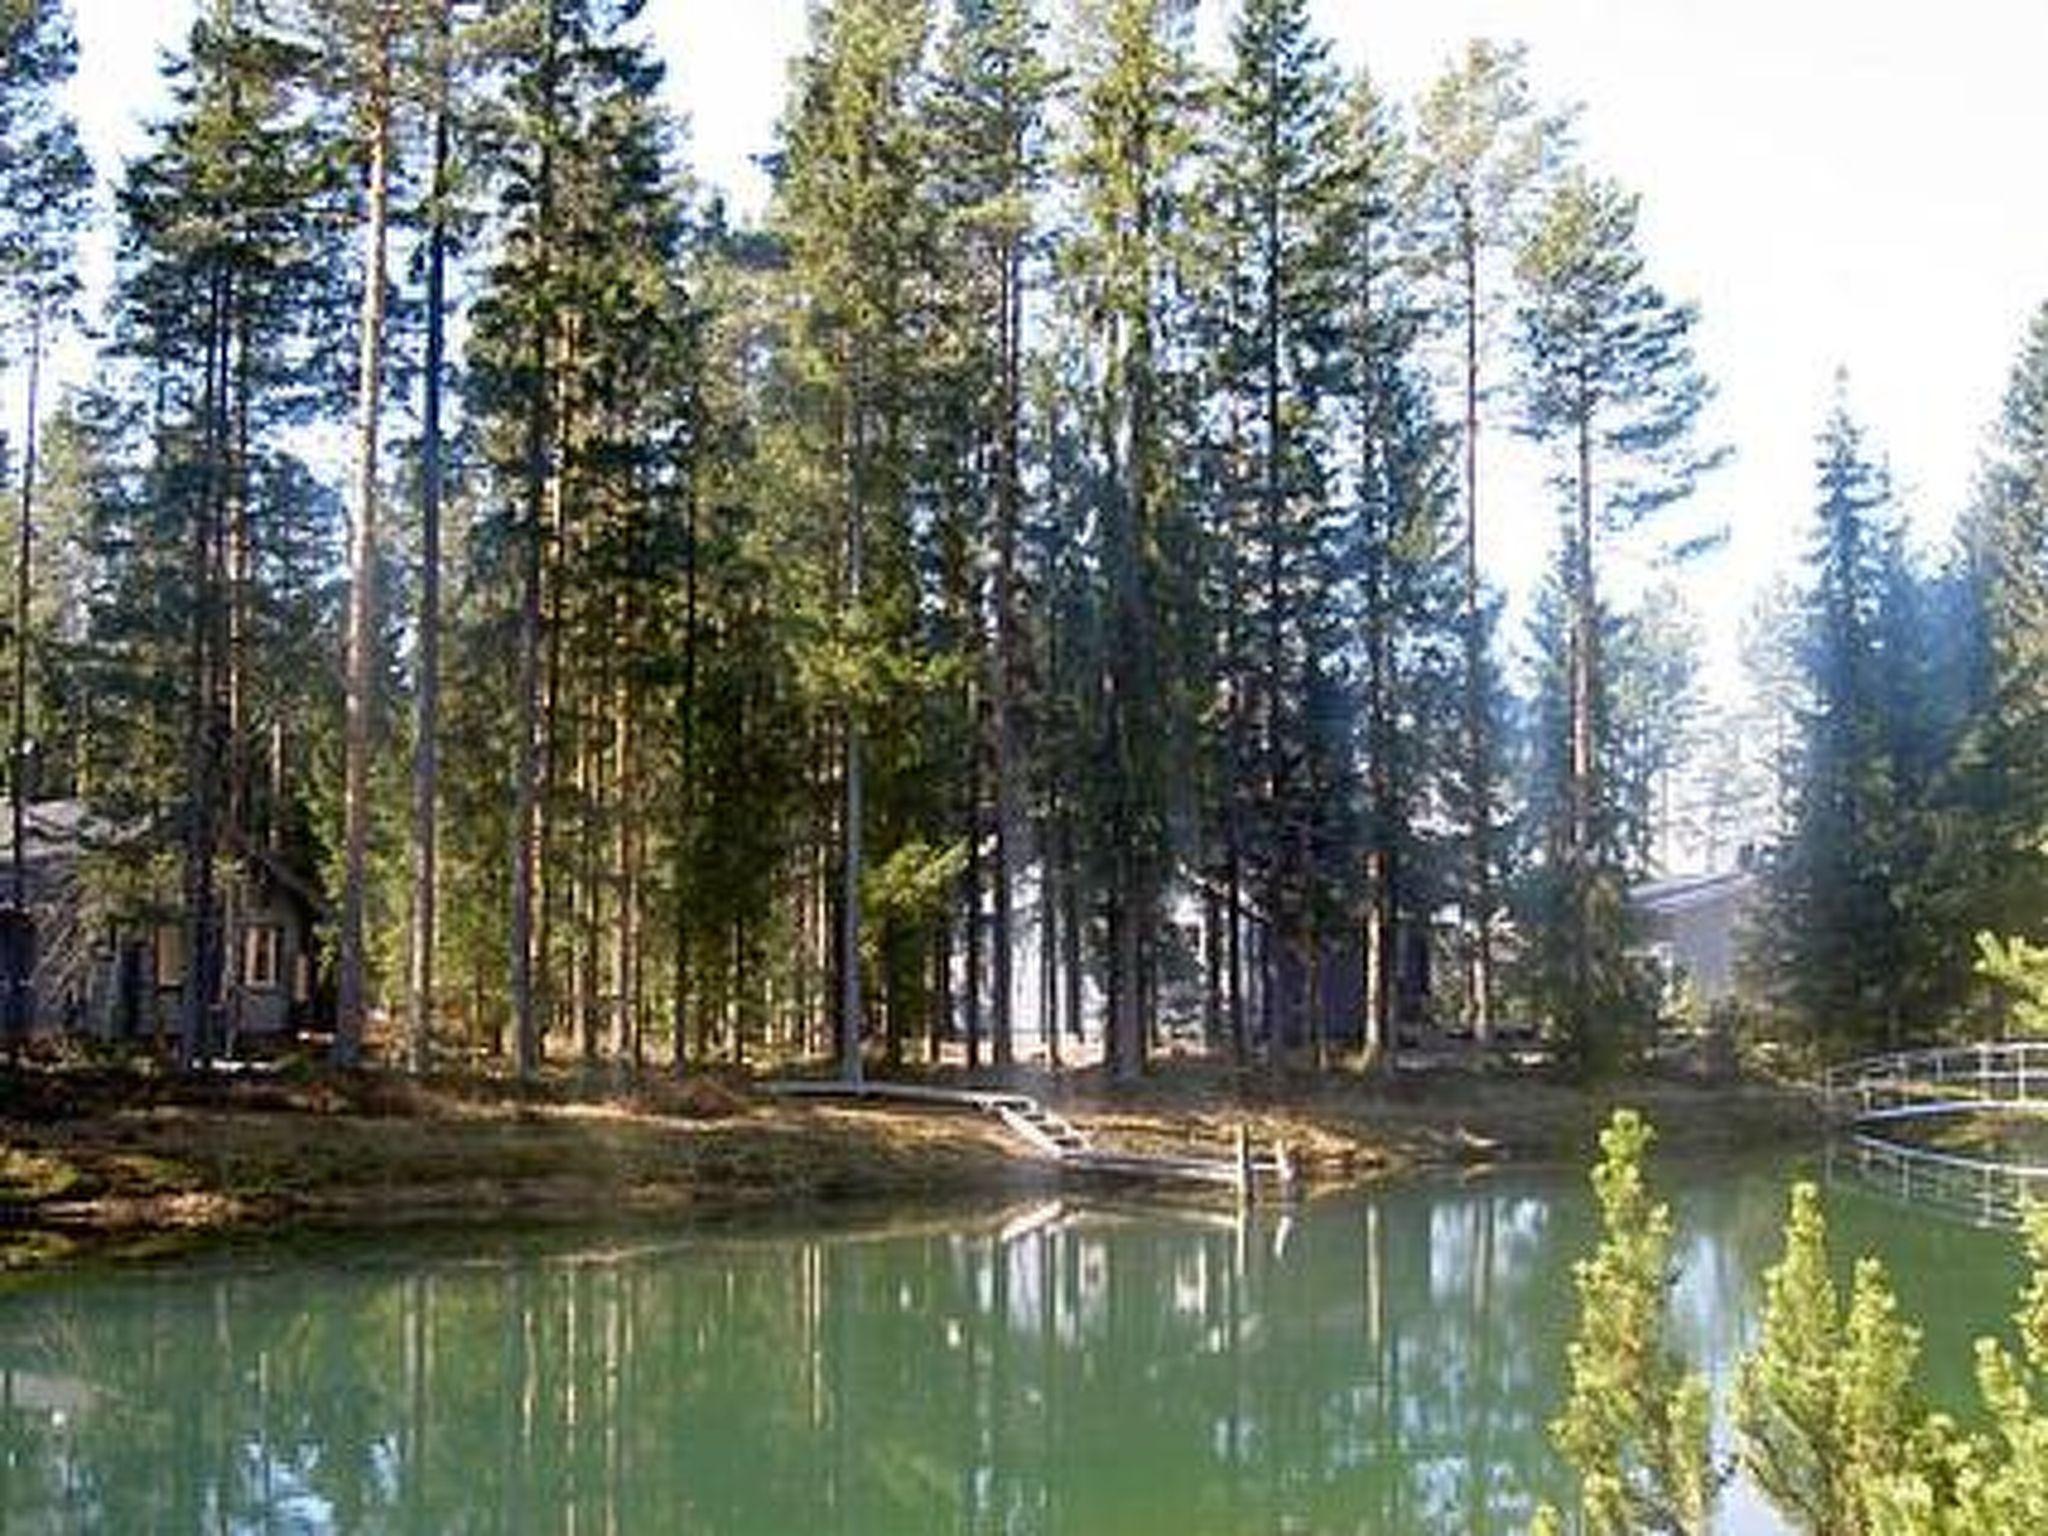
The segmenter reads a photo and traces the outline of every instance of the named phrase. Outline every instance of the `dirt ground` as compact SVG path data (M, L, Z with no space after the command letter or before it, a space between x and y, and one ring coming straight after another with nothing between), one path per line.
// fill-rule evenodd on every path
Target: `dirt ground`
M647 1075L637 1087L563 1071L526 1088L488 1075L412 1080L386 1072L342 1075L306 1068L180 1078L143 1069L0 1068L0 1268L22 1269L87 1255L125 1257L172 1252L210 1235L336 1226L588 1221L601 1218L690 1216L861 1199L1026 1191L1053 1186L1058 1169L1024 1152L991 1120L969 1112L774 1099L744 1077ZM1313 1182L1367 1181L1420 1167L1587 1160L1597 1128L1618 1103L1641 1108L1659 1128L1667 1153L1684 1157L1815 1137L1820 1119L1804 1094L1763 1084L1708 1086L1643 1079L1592 1090L1508 1072L1441 1070L1371 1080L1347 1073L1281 1079L1181 1061L1130 1087L1113 1087L1098 1073L1009 1072L1001 1081L1052 1102L1105 1147L1226 1156L1241 1125L1262 1151L1281 1141ZM918 1081L961 1084L964 1076L949 1071Z

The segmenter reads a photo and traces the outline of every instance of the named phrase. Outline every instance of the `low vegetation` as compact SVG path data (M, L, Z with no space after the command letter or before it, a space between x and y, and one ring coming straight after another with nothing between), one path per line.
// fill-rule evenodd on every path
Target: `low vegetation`
M1922 1335L1900 1312L1883 1265L1873 1257L1857 1260L1846 1299L1837 1287L1818 1190L1803 1181L1791 1190L1781 1259L1765 1273L1760 1333L1740 1367L1731 1403L1737 1463L1794 1529L1818 1536L2028 1536L2048 1528L2048 1208L2030 1212L2024 1234L2032 1272L2014 1316L2017 1344L1980 1338L1974 1355L1983 1427L1969 1428L1926 1406L1914 1385ZM1718 1462L1710 1449L1706 1390L1698 1378L1687 1376L1666 1341L1665 1294L1672 1282L1669 1214L1644 1190L1643 1162L1651 1137L1642 1118L1622 1110L1601 1138L1603 1157L1592 1174L1602 1216L1602 1238L1594 1255L1577 1267L1582 1316L1570 1355L1570 1391L1551 1435L1576 1478L1578 1497L1570 1515L1544 1509L1539 1529L1599 1536L1629 1532L1705 1533L1716 1493L1736 1466Z

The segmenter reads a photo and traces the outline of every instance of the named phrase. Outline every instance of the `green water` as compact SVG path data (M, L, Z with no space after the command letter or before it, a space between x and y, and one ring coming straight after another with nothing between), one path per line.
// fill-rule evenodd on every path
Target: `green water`
M0 1299L0 1531L13 1532L712 1532L809 1536L932 1532L1203 1533L1515 1531L1558 1478L1541 1427L1556 1405L1572 1258L1587 1246L1591 1217L1576 1174L1520 1173L1467 1182L1424 1181L1278 1218L1081 1207L908 1213L837 1228L783 1224L692 1233L360 1241L317 1254L257 1251L139 1272L52 1278ZM1829 1197L1838 1235L1891 1261L1907 1308L1927 1320L1936 1396L1966 1404L1968 1338L2003 1323L2019 1273L2012 1239L1921 1216L1843 1183ZM1723 1381L1753 1315L1756 1274L1774 1249L1786 1168L1664 1168L1659 1181L1678 1195L1683 1272L1674 1300L1684 1346ZM1739 1485L1723 1509L1727 1531L1776 1529Z

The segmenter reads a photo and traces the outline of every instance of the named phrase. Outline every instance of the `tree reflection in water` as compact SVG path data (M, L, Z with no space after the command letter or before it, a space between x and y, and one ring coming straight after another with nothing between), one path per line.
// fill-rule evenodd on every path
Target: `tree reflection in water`
M53 1283L0 1305L0 1529L41 1530L972 1532L1517 1531L1557 1475L1544 1439L1570 1308L1569 1266L1591 1230L1576 1178L1521 1175L1462 1186L1429 1182L1281 1216L1044 1209L856 1232L702 1236L661 1244L490 1244L486 1257L380 1252L339 1262L271 1259ZM1769 1252L1780 1186L1776 1174L1717 1182L1687 1238L1681 1327L1715 1362L1740 1346L1748 1283Z

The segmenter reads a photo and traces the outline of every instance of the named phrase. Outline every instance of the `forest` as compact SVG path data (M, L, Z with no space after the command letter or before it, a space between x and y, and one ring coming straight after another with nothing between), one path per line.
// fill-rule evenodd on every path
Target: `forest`
M232 1050L281 961L253 914L290 907L312 937L295 985L341 1061L695 1064L812 1055L844 1072L958 1051L969 1066L1097 1053L1117 1080L1182 1049L1276 1069L1373 1064L1416 1031L1540 1039L1589 1073L1637 1060L1674 1021L1810 1057L2030 1025L2048 1000L2048 502L2048 310L2019 338L2005 408L1951 539L1918 544L1845 387L1816 400L1811 502L1802 564L1743 615L1744 701L1708 705L1686 571L1720 536L1689 498L1732 450L1707 431L1697 307L1660 285L1641 236L1643 196L1589 162L1568 107L1542 99L1519 46L1473 41L1412 101L1339 64L1303 0L1236 0L1212 50L1188 0L820 0L788 84L759 218L696 181L638 0L203 0L139 158L94 168L64 107L79 55L64 0L0 0L0 363L23 385L0 460L15 517L5 542L11 976L32 926L39 1015L133 948L147 995L123 1029L188 1067ZM1675 836L1754 873L1737 996L1708 1007L1647 963L1628 892L1669 865ZM35 875L30 822L51 804L78 806L77 859ZM1550 472L1532 491L1488 451L1506 429L1532 441ZM90 379L41 388L52 348L90 333ZM1542 570L1525 618L1496 571ZM114 253L106 293L79 276L95 242Z

